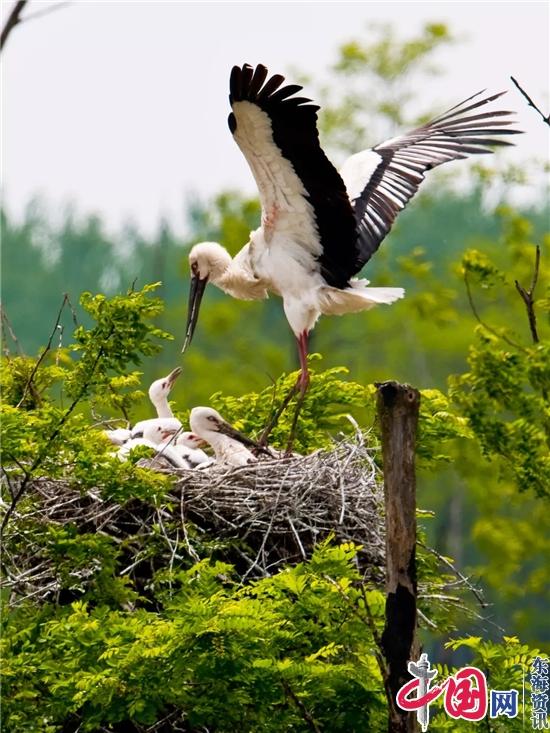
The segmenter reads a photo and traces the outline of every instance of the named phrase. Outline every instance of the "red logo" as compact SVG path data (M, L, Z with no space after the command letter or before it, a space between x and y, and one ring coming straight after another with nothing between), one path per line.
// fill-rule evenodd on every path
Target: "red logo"
M475 667L467 667L463 668L440 684L430 688L430 682L437 674L437 670L431 669L427 656L424 652L417 663L409 662L408 669L413 678L399 689L396 698L397 706L406 711L417 711L417 719L423 731L427 730L429 722L429 705L437 699L440 695L444 694L444 707L447 714L454 719L460 718L470 721L481 721L487 713L487 685L484 673Z

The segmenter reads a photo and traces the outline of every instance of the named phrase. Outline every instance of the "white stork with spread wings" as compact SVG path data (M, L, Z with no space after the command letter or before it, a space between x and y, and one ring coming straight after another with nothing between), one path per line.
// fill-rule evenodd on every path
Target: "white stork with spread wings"
M269 78L266 67L245 65L231 71L229 127L251 169L258 186L262 209L262 223L234 259L218 243L204 242L193 246L189 258L192 276L184 351L190 342L196 326L201 299L208 280L237 299L263 299L271 292L281 296L286 317L298 343L301 371L299 383L303 395L308 386L307 337L321 314L336 315L368 309L378 304L389 304L404 296L404 289L368 287L368 281L354 278L375 253L400 212L416 192L427 171L443 163L473 154L491 153L491 146L511 145L501 137L519 132L509 128L511 112L501 110L485 111L485 106L502 96L477 94L414 130L348 158L339 174L320 147L316 124L318 107L305 97L294 96L303 88L297 85L282 86L285 77L277 74Z

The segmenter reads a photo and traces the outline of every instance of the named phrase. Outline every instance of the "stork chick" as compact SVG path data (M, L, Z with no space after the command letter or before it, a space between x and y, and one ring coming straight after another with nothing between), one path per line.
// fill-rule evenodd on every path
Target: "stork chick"
M256 443L238 431L222 418L216 410L208 407L196 407L191 410L190 417L190 426L193 434L201 438L213 448L217 462L233 466L241 466L256 462L256 458L249 448L258 447Z
M166 376L154 381L150 386L148 393L149 398L156 410L157 414L157 418L140 421L134 425L131 431L131 437L133 438L142 436L145 428L150 425L159 425L170 431L176 425L176 430L182 427L180 421L174 417L172 410L168 401L168 397L175 382L182 372L182 367L177 367Z
M161 455L175 468L191 468L190 463L182 456L178 452L170 443L170 439L174 437L179 428L173 425L172 429L168 429L157 421L152 420L143 422L148 422L143 429L143 434L139 437L135 437L128 440L120 448L117 454L121 461L128 460L131 450L139 446L144 446L150 448L155 451L155 457Z
M175 450L186 460L190 463L192 468L196 467L203 464L212 462L211 457L206 454L201 448L207 444L204 440L190 431L185 431L177 435L174 444Z

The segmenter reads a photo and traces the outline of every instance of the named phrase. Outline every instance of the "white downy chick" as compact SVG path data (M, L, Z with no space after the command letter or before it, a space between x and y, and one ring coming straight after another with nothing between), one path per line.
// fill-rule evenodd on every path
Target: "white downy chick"
M192 433L203 439L213 448L217 462L233 466L241 466L256 462L256 458L248 448L256 446L254 442L239 432L223 419L217 411L208 407L194 407L190 414L190 425Z
M142 436L145 428L151 425L159 425L169 430L176 426L176 430L182 427L180 421L175 418L168 401L168 396L176 380L182 372L181 366L173 370L165 377L154 381L149 388L149 397L157 412L157 418L139 421L131 430L131 438L138 438Z

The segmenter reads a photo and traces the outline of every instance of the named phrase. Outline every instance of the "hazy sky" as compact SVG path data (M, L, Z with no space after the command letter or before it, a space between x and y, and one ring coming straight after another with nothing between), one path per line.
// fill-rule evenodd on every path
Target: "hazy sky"
M273 73L299 67L321 82L341 42L361 37L373 22L389 22L403 37L418 32L426 21L444 22L464 41L439 52L434 60L446 71L442 77L429 79L419 95L425 107L443 108L481 89L513 89L509 77L512 73L545 109L548 105L548 4L544 2L444 2L210 3L80 0L15 28L3 53L2 86L3 193L10 211L18 216L32 195L39 193L58 211L67 201L75 202L80 213L100 212L113 230L131 218L149 233L155 229L161 215L166 215L178 230L184 227L184 200L191 191L207 196L227 187L255 190L250 172L227 128L229 70L236 62L264 63ZM518 109L521 128L527 131L511 158L517 161L529 156L547 157L548 130L514 90L509 93L506 106ZM32 0L25 11L27 15L57 3ZM2 1L2 20L12 3Z

